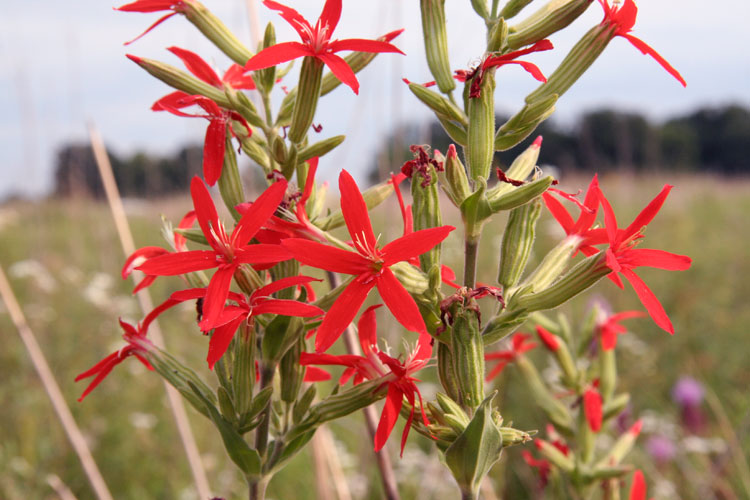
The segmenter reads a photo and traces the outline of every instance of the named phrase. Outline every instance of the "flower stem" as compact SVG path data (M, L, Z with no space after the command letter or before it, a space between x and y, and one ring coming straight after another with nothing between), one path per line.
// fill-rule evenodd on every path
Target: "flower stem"
M262 420L257 429L255 439L255 448L262 458L266 451L268 443L270 420L271 405L269 404L263 412ZM273 383L273 379L275 372L275 367L271 366L266 366L262 364L261 367L260 386L260 390L271 385Z
M464 281L464 286L471 288L475 287L476 272L479 238L467 237L465 241L465 252Z

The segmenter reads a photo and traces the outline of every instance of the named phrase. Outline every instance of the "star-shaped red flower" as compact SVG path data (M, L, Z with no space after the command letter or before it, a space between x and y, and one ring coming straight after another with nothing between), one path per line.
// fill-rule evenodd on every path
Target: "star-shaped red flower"
M389 268L394 264L408 260L429 250L445 239L454 227L444 226L417 231L400 237L380 248L374 234L365 202L354 180L346 170L342 170L339 179L341 198L341 208L355 251L350 251L305 239L291 238L283 240L282 244L300 263L329 271L355 275L355 279L347 286L327 313L317 332L315 346L317 352L322 352L329 348L351 322L372 288L377 287L381 297L396 319L409 331L422 332L426 329L424 321L414 300Z
M342 0L326 0L322 13L314 27L295 10L271 0L265 0L263 5L278 12L298 33L303 42L288 42L280 43L264 49L251 58L245 65L245 71L254 71L277 65L301 57L307 56L316 58L323 62L341 82L349 86L357 94L359 85L355 74L343 58L334 53L341 51L355 51L372 53L393 52L403 54L397 47L385 41L360 39L331 40L332 34L336 27L340 18L342 6Z

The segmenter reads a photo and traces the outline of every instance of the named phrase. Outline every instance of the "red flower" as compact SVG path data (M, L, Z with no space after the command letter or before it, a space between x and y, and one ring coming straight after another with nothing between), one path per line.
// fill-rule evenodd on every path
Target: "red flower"
M632 269L639 267L652 267L669 270L685 270L689 268L692 262L689 257L675 254L660 250L634 248L643 236L643 230L659 211L670 191L673 186L665 185L661 192L647 205L627 228L618 228L616 218L609 202L602 193L599 197L604 210L606 230L609 246L606 252L606 265L615 272L609 275L618 287L624 288L622 281L616 273L622 274L632 285L641 301L656 324L673 335L674 329L664 309L653 293Z
M112 353L97 363L90 369L80 374L75 378L75 382L94 376L93 380L78 399L79 403L103 381L113 368L129 357L134 355L149 371L154 369L143 355L153 346L146 337L147 331L151 322L167 309L177 304L178 302L168 299L147 315L142 322L138 323L135 327L119 319L120 325L124 331L123 338L128 344L121 349Z
M301 57L313 57L325 64L338 79L358 93L359 83L354 73L345 60L334 53L341 51L356 51L372 53L392 52L404 54L397 47L385 41L360 39L331 40L331 36L337 25L341 14L342 4L341 0L327 0L317 22L314 27L294 9L270 0L265 0L264 3L268 8L279 11L281 15L298 33L303 42L286 42L277 44L262 50L250 59L245 66L245 71L253 71L274 66Z
M659 54L650 46L638 38L630 34L635 23L638 10L633 0L625 0L622 6L609 6L609 0L598 0L604 10L604 18L600 24L614 27L614 36L620 36L626 39L634 46L644 54L653 57L663 68L680 82L686 88L686 82L677 70L673 67Z
M559 341L556 336L538 324L536 327L536 331L540 339L547 349L552 352L556 352L559 348Z
M127 279L134 269L146 260L162 255L168 254L169 251L160 247L148 246L139 249L129 256L124 265L121 272L122 279ZM195 211L191 210L183 217L178 226L179 229L186 229L191 227L196 218ZM187 250L185 237L175 231L173 234L174 248L178 252ZM146 275L136 286L133 290L133 294L151 285L157 276L152 276Z
M382 305L377 305L368 308L362 315L358 323L359 338L364 356L301 353L300 365L335 365L346 366L339 383L344 384L354 375L353 383L357 384L364 380L372 380L382 377L388 386L386 400L375 436L375 452L383 447L394 427L405 398L412 407L402 435L401 450L402 455L415 413L417 397L419 402L423 424L429 425L422 402L421 394L415 383L419 380L410 376L426 365L432 354L432 338L425 332L421 333L414 351L403 362L379 350L377 346L375 310Z
M194 177L191 184L191 192L198 222L212 250L199 250L171 253L152 258L137 268L148 275L161 276L179 275L195 271L218 268L208 286L203 307L204 317L199 326L205 331L217 325L228 295L233 275L240 265L246 263L255 263L259 264L276 263L290 258L289 254L279 245L258 244L248 245L249 242L277 208L286 191L286 181L280 181L273 184L261 195L242 217L229 236L220 221L209 192L200 178Z
M582 205L574 196L557 189L552 188L548 190L578 205L581 212L578 219L574 221L567 209L549 192L545 192L542 196L546 206L565 232L568 237L578 237L582 239L578 249L583 253L588 256L598 253L599 250L591 245L606 242L606 236L600 231L591 228L595 221L598 213L600 191L598 181L599 176L595 175L589 185Z
M598 432L601 428L603 416L602 407L602 398L599 392L594 388L589 388L584 392L583 399L583 410L590 429L594 432Z
M459 70L455 71L454 78L459 81L465 82L473 78L469 94L471 98L475 98L480 97L482 80L485 71L494 67L498 67L509 64L517 64L521 66L536 79L542 82L546 82L546 78L541 71L535 64L525 61L518 61L514 59L534 52L550 50L554 48L552 43L548 40L544 39L525 49L511 52L501 55L490 55L485 58L480 66L471 71Z
M549 475L551 471L551 465L549 461L544 459L537 459L527 450L522 450L522 456L527 465L534 468L537 468L539 473L539 484L540 488L545 488L548 483Z
M625 327L618 322L628 319L645 316L645 313L638 311L625 311L607 317L602 321L597 324L601 341L602 349L606 351L614 349L616 347L617 339L617 335L624 333L627 331Z
M512 346L510 350L503 350L485 354L485 361L498 361L494 368L490 371L486 377L486 381L490 381L499 375L505 367L523 353L531 350L538 346L535 342L526 342L532 336L522 333L515 333L512 339Z
M203 172L206 182L212 186L216 183L222 172L226 143L226 129L228 124L233 135L235 134L230 121L235 120L243 124L248 136L252 133L252 128L239 113L222 108L212 100L206 97L197 95L191 96L178 91L167 95L155 102L151 110L158 111L167 111L178 116L205 118L210 122L205 134L203 157ZM180 111L182 109L196 104L204 110L206 114L191 114Z
M144 12L146 13L164 11L174 11L164 16L159 19L149 27L141 34L132 40L124 44L127 45L131 44L149 32L157 26L171 17L179 13L184 13L188 4L192 3L191 0L138 0L114 9L114 10L133 12Z
M634 473L630 491L629 494L629 500L646 500L647 486L643 474L641 470L636 470Z
M353 240L354 252L303 239L293 238L283 240L282 245L302 264L330 271L355 275L355 279L347 286L328 312L317 332L315 346L317 352L323 352L333 344L352 320L372 288L377 287L381 297L396 319L408 330L418 332L426 331L424 321L414 300L404 288L390 269L391 265L408 260L427 251L445 239L454 227L444 226L417 231L401 237L380 248L374 235L366 204L354 180L346 170L342 170L339 179L342 212L349 232Z
M324 314L323 310L315 306L295 300L272 298L272 294L282 289L320 280L305 276L295 276L280 279L253 291L249 297L235 292L229 292L227 298L236 304L224 306L212 327L214 331L210 339L207 360L210 369L221 358L228 348L235 333L240 325L244 322L251 322L253 317L262 314L273 314L300 317L312 317ZM208 289L202 288L195 288L174 292L169 298L177 302L207 297Z

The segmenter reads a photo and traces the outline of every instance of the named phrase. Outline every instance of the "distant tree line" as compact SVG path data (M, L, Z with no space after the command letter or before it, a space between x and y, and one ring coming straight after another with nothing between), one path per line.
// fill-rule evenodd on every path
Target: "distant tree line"
M182 147L174 156L156 156L138 152L127 158L108 152L113 170L121 195L131 197L153 197L187 190L193 176L202 174L202 144ZM91 147L83 144L68 144L58 150L56 159L54 192L55 196L84 196L96 198L104 198L104 190Z
M505 167L540 134L544 138L539 164L550 164L564 171L578 170L603 171L618 169L636 172L654 169L711 172L726 174L750 174L750 109L735 105L716 108L705 108L656 124L639 114L607 109L590 112L581 116L572 127L561 127L553 121L544 122L527 140L511 150L496 154L495 163ZM410 158L408 145L426 143L444 153L451 142L438 121L425 124L409 124L386 140L387 147L381 148L381 156L371 170L372 179L381 178L383 174ZM508 116L497 116L498 123L504 123Z

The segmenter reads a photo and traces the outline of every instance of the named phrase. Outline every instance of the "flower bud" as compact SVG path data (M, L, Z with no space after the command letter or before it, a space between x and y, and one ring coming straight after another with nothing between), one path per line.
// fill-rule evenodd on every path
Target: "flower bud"
M428 290L429 284L429 280L427 275L418 268L406 262L402 261L390 266L391 271L393 272L399 281L410 294L417 296L424 294Z
M599 355L600 374L599 377L599 390L605 403L609 402L614 392L617 381L617 372L615 350L613 349L605 350L600 348Z
M501 248L498 275L498 283L506 290L514 286L518 283L525 268L533 246L536 224L541 212L542 201L538 198L533 201L511 211L504 233Z
M300 424L298 428L308 430L325 422L343 417L363 408L383 398L387 394L388 384L381 378L361 383L347 390L339 392L324 399L311 407L306 418ZM292 431L292 435L297 433Z
M518 355L515 361L515 365L519 371L530 392L531 399L542 409L552 423L560 429L572 430L573 426L573 422L569 412L565 405L551 393L540 377L539 373L533 364L524 355Z
M632 449L638 436L640 433L642 425L642 421L638 420L633 426L620 436L616 442L610 447L608 453L600 460L596 463L596 468L605 467L611 467L619 464L622 460Z
M547 81L526 97L526 102L530 104L548 98L553 95L561 96L570 88L601 54L614 36L614 26L600 24L596 26L583 36L579 42L575 45L552 74L548 77Z
M506 19L510 19L516 15L533 0L509 0L500 12L499 17Z
M499 427L500 433L502 437L503 447L506 447L525 443L532 440L531 434L525 431L523 431L510 427Z
M464 407L474 409L478 407L484 399L484 346L479 327L478 313L457 304L454 310L451 337L451 349L453 356L453 366L461 396L461 402Z
M236 63L243 66L253 55L234 35L223 23L204 6L195 0L188 2L181 2L185 17L193 24L217 47L226 55Z
M233 401L235 409L241 421L245 419L252 402L253 391L256 380L255 363L256 355L255 351L256 347L256 334L254 326L244 322L239 329L240 334L235 336L234 349L234 357L232 363L232 379L231 379L234 398Z
M448 396L443 396L438 393L438 401L445 412L450 412L443 403L440 403L440 397L454 401L460 398L459 386L453 364L453 355L450 346L443 342L437 342L437 362L439 381L448 394Z
M479 16L486 20L489 18L489 11L487 5L487 0L471 0L472 7Z
M232 402L228 391L224 387L220 386L217 390L217 396L218 400L219 410L222 416L228 421L234 425L236 425L238 421L237 415Z
M487 200L491 213L496 213L500 211L513 209L528 203L537 198L549 188L553 184L554 179L551 175L546 177L530 182L518 187L512 187L510 191L499 194L500 190L493 189L492 193L488 193Z
M293 403L296 399L302 384L306 367L300 365L299 361L300 355L303 350L304 338L301 336L284 355L281 359L279 366L280 384L281 391L280 392L281 400L288 403Z
M488 346L501 340L514 331L529 318L524 310L515 310L511 311L506 308L502 313L492 318L486 325L483 331L483 337L484 345Z
M532 273L532 274L525 279L522 286L529 285L532 293L537 293L546 289L561 276L564 271L572 261L572 257L577 250L582 240L581 236L571 235L564 239L549 252L545 256L542 261Z
M321 157L328 153L342 143L345 139L346 135L337 135L312 144L301 149L298 154L297 159L298 162L305 162L315 157Z
M225 150L221 174L218 180L218 186L222 199L235 221L239 221L241 216L235 207L245 201L244 191L241 178L239 172L234 149L231 140L231 134L227 134Z
M565 28L582 14L593 0L552 0L516 26L511 27L512 34L507 39L508 46L512 51L533 44L548 37L552 34ZM517 4L522 7L530 2L526 0L512 0L503 9L503 14L513 4ZM503 16L507 19L511 16Z
M238 285L245 294L250 294L256 289L261 287L265 284L263 280L251 266L247 264L241 264L234 273L234 278Z
M457 106L450 101L439 94L420 85L415 83L410 83L409 88L414 95L434 112L439 117L443 117L464 126L468 125L468 118Z
M495 149L494 145L495 127L494 92L495 88L493 70L484 71L480 70L474 78L482 78L480 94L478 97L469 97L468 102L469 121L468 128L468 144L466 150L466 157L468 169L471 177L475 181L480 178L487 180L490 173ZM466 82L469 87L473 79Z
M292 414L294 424L299 423L308 411L317 393L316 384L310 384L310 385L300 399L295 402Z
M306 136L309 129L313 121L321 88L322 73L324 64L317 58L305 55L300 72L297 97L288 134L289 140L294 144L300 144Z
M266 93L270 93L276 81L276 66L273 65L269 67L256 72L257 77L255 78L257 87ZM276 44L275 29L273 23L269 22L266 27L262 45L262 49L268 48Z
M448 47L444 6L445 0L420 0L421 15L427 62L431 72L441 92L450 93L455 87L455 82L452 76L448 54Z
M250 138L245 138L240 140L242 151L246 154L262 168L266 174L270 173L270 160L264 148L259 145L255 134Z
M488 38L487 52L497 52L504 48L508 34L509 29L507 24L502 17L496 21L490 30Z
M271 143L271 152L274 160L279 163L284 163L287 158L287 153L286 146L283 139L279 136L275 136Z
M533 172L536 167L539 156L542 143L542 137L540 134L524 152L517 156L505 173L510 179L524 180ZM512 188L512 186L504 182L501 187Z
M223 91L198 79L191 75L172 66L162 62L128 55L129 58L150 74L168 85L176 89L191 95L202 95L210 99L221 107L228 108L232 108L231 104Z
M567 344L563 339L557 336L540 326L536 326L536 330L538 335L543 344L554 356L563 374L563 380L566 386L573 387L578 379L578 371L573 360Z
M456 207L459 207L467 197L471 195L471 191L466 173L466 168L458 157L455 145L451 144L448 148L444 161L444 170L437 174L443 189Z
M547 441L540 439L535 439L534 444L541 455L551 463L565 472L572 472L575 468L574 461L555 446Z
M494 147L496 151L504 151L517 145L532 133L540 123L547 119L555 111L555 104L559 96L555 94L548 95L546 94L532 100L526 99L527 104L521 110L498 129L495 135Z
M517 307L525 309L529 312L546 309L553 309L591 286L612 271L606 265L604 257L601 253L587 258L582 261L551 286L539 292L529 294L519 298L517 302Z
M468 144L468 135L465 126L459 124L450 120L442 115L436 115L439 122L451 140L460 145L465 146Z

